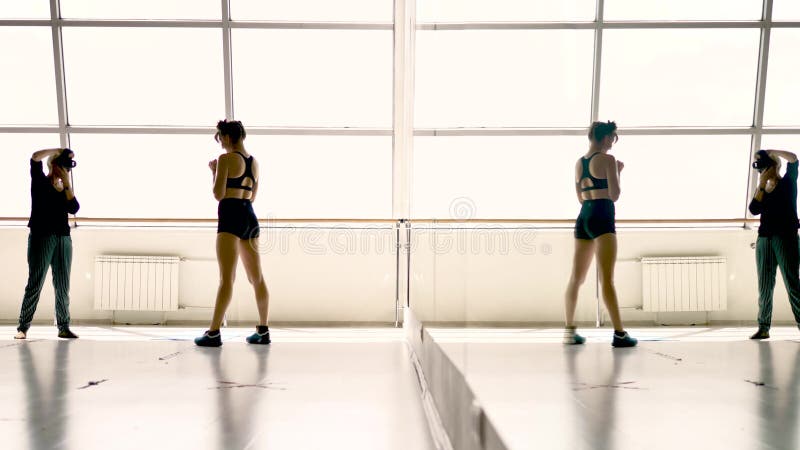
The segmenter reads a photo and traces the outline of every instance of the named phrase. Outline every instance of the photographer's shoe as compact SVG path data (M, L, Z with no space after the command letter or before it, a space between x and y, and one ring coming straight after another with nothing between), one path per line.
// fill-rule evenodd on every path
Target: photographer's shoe
M195 344L202 347L218 347L222 345L221 334L219 330L213 331L208 329L202 336L194 339Z
M576 327L565 327L563 341L564 345L580 345L585 343L586 339L582 336L576 333Z
M632 337L626 332L621 332L621 334L615 331L613 336L612 345L614 347L632 347L637 346L638 340Z
M64 328L59 330L58 335L59 338L66 339L75 339L79 338L79 336L75 334L67 327Z
M268 326L257 326L256 332L250 336L246 338L247 343L252 344L260 344L264 345L272 343L271 342Z
M750 335L750 339L755 340L761 340L768 339L770 338L769 331L768 329L763 327L759 327L756 333L754 333L751 337Z
M14 339L21 340L26 339L26 332L20 331L18 331L16 335L15 334Z

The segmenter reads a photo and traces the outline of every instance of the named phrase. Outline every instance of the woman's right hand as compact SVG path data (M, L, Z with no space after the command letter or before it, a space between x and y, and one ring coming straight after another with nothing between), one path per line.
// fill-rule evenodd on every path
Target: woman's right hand
M624 163L622 161L618 160L616 161L618 172L620 172L622 171L624 167Z

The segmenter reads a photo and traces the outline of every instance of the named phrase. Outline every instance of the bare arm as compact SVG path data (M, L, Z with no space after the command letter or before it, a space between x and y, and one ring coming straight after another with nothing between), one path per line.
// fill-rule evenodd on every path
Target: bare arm
M43 161L45 159L52 156L57 156L64 149L58 148L53 148L49 149L45 149L37 151L32 154L31 159L37 162Z
M67 172L65 172L63 178L62 176L62 181L67 200L70 201L75 198L74 193L72 187L70 174ZM72 214L76 214L73 211Z
M251 203L255 202L259 184L258 179L259 181L259 168L258 163L254 158L252 169L254 178L253 181L252 194L250 198Z
M621 192L619 169L616 159L610 155L605 155L604 162L606 165L606 177L608 181L608 191L610 199L615 202L619 199Z
M796 162L798 160L796 154L790 151L778 150L771 149L765 151L771 156L777 156L786 160L790 163Z
M214 175L213 192L215 198L218 202L223 199L226 191L226 183L228 170L227 163L227 158L224 158L225 155L221 155L218 160L215 170L212 169Z
M584 200L581 194L580 175L582 168L580 160L576 163L575 172L575 178L576 180L575 185L575 189L576 193L579 203L583 204Z

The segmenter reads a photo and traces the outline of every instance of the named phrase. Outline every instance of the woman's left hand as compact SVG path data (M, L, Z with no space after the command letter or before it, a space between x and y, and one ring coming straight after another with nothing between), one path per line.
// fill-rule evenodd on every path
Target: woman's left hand
M210 161L208 165L212 173L216 173L217 165L217 159Z

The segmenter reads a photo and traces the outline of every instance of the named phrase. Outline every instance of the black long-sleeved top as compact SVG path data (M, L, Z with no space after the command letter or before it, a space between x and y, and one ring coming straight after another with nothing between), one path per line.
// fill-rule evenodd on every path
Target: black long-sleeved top
M797 196L798 161L788 163L785 175L781 178L773 191L768 193L764 191L761 202L753 199L749 206L750 212L755 215L761 215L760 225L758 230L759 236L769 236L797 234L798 227Z
M31 159L30 164L32 209L28 226L34 236L47 236L51 235L62 236L70 236L70 229L68 223L68 214L76 214L80 207L76 198L67 200L65 191L58 192L44 173L42 162Z

